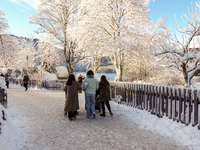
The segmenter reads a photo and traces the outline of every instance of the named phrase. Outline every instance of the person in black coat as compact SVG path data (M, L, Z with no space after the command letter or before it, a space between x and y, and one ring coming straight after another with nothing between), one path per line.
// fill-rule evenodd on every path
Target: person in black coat
M108 81L107 80L105 75L102 75L101 77L101 81L99 83L99 102L101 102L102 112L103 113L99 115L103 117L107 116L105 114L105 104L106 104L108 111L109 109L110 116L113 116L113 114L111 110L111 108L109 102L111 100L110 93L110 85Z
M26 72L26 74L23 79L25 90L26 92L28 89L28 83L30 79L29 78L28 74Z

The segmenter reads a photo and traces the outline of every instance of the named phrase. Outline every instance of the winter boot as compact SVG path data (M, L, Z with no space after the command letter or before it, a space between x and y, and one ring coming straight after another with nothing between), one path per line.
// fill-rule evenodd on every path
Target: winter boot
M109 114L110 112L110 116L113 116L113 114L110 110Z
M100 116L105 117L105 113L101 113L103 114L100 114Z

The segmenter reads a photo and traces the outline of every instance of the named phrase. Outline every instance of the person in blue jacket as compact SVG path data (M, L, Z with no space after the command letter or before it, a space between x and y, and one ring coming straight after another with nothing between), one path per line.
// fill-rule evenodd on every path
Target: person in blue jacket
M86 108L87 110L87 118L90 119L91 119L96 117L95 112L95 106L94 102L95 98L96 90L98 90L99 87L98 82L94 77L94 74L92 70L89 70L87 73L86 79L83 82L81 86L82 89L85 93Z

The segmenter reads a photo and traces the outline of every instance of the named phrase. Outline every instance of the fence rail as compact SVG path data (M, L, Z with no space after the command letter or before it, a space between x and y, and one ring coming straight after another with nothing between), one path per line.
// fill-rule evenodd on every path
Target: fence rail
M164 116L166 116L174 121L180 122L188 126L191 122L193 127L198 125L198 129L200 130L200 115L199 111L200 101L200 90L188 88L183 88L163 86L150 85L146 84L123 83L117 82L110 82L111 90L111 98L121 104L125 104L129 106L137 108L151 112L151 114L157 115L160 119Z

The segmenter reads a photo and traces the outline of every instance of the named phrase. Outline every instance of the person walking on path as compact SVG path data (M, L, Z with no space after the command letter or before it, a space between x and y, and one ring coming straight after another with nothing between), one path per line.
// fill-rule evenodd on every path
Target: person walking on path
M9 88L9 79L7 74L4 75L5 79L7 88Z
M78 112L76 111L79 109L78 92L79 88L80 90L80 86L79 84L76 80L75 82L75 78L74 74L70 74L70 75L63 90L65 91L66 95L65 107L64 108L65 113L69 112L68 113L68 118L71 122L74 119L76 119L76 116Z
M30 79L29 78L28 74L26 73L23 79L25 90L26 92L28 89L28 83Z
M94 78L94 74L92 70L89 70L87 73L86 79L83 82L81 86L82 90L85 91L85 97L86 105L87 113L87 117L88 119L92 119L92 117L94 118L96 117L95 112L95 106L94 102L95 98L96 90L99 88L97 80Z
M102 110L102 114L99 115L103 117L107 116L105 114L105 104L106 104L108 111L109 109L110 116L113 116L113 114L111 110L111 108L109 102L111 100L110 93L110 85L108 81L107 80L105 75L102 75L101 78L101 80L99 84L99 100L101 103Z
M81 86L82 83L85 78L85 77L80 74L78 77L78 81L80 86ZM80 88L79 93L82 93L82 89Z

